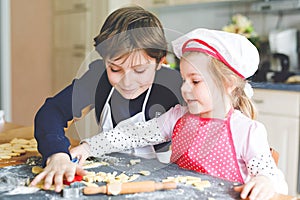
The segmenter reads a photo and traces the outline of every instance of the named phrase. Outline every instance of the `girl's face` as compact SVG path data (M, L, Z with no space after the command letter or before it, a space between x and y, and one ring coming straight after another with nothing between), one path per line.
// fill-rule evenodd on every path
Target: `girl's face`
M183 84L181 88L182 95L187 104L190 113L199 115L202 117L211 117L212 113L213 105L211 93L216 87L212 85L214 85L208 70L209 64L209 57L202 54L193 54L193 53L181 58L180 65L180 70L183 80Z
M136 98L144 92L150 87L153 82L155 76L156 70L161 68L161 62L157 68L156 60L148 56L144 51L140 50L141 51L136 51L128 55L116 60L106 60L107 73L110 84L115 87L118 92L126 99L132 99Z

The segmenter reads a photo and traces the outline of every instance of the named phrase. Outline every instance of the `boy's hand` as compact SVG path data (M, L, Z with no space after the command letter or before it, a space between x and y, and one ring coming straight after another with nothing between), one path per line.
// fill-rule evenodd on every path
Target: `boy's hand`
M86 174L86 171L82 169L80 165L77 164L70 161L70 156L65 153L56 153L49 157L47 161L47 165L41 173L37 175L34 179L29 185L34 186L41 181L44 180L44 189L46 190L50 189L51 185L54 184L55 186L55 190L56 192L60 192L62 188L63 184L63 178L66 177L67 181L70 182L74 179L75 173L82 176Z
M269 178L268 178L264 176L257 176L255 177L254 177L248 182L243 185L235 187L234 186L234 190L241 193L240 197L243 199L249 198L249 200L266 200L270 199L274 196L275 192L275 190L272 183Z
M76 157L79 158L79 164L82 165L83 165L84 161L90 156L91 156L90 152L90 148L88 144L84 142L84 143L81 144L75 147L70 150L70 153L73 159L74 158Z

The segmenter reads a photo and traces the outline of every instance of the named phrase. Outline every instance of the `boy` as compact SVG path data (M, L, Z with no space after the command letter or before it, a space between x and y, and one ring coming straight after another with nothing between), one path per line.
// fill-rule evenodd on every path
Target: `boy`
M75 173L83 176L85 172L80 166L71 162L72 157L69 151L70 142L65 135L64 129L70 121L81 117L83 110L95 108L96 118L100 128L104 131L109 130L121 123L132 123L140 121L146 121L166 111L175 105L181 102L180 86L182 81L179 72L162 66L167 50L167 44L161 23L153 14L139 7L126 7L114 11L106 20L95 40L96 50L104 60L97 60L91 63L88 70L85 74L52 98L48 98L35 117L35 137L38 142L38 148L43 157L43 162L46 167L30 184L35 185L44 178L44 188L49 189L54 182L56 192L60 192L64 176L69 181L73 180ZM133 149L131 153L150 158L155 156L153 145L142 148Z

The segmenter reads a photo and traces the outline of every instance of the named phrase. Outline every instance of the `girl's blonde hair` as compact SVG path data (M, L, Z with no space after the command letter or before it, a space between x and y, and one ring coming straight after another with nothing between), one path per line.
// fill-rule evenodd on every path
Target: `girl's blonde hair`
M210 61L210 65L209 69L215 83L218 87L222 89L223 94L225 94L226 90L225 91L225 86L229 84L233 84L234 86L235 87L230 96L232 105L235 109L240 110L243 114L252 119L255 119L257 114L256 108L250 98L245 94L244 90L245 84L248 82L242 78L235 73L228 67L222 62L217 59L213 57L211 57Z
M235 88L229 96L231 100L232 105L235 109L240 110L243 114L252 119L256 119L257 112L255 107L253 103L249 97L248 98L244 91L245 84L248 82L242 78L235 73L228 67L222 62L215 58L211 56L201 52L191 51L192 52L188 52L184 53L183 57L186 57L192 54L202 54L206 56L210 59L209 65L209 71L211 75L214 82L218 88L220 88L223 94L226 94L226 85L228 85L233 84Z

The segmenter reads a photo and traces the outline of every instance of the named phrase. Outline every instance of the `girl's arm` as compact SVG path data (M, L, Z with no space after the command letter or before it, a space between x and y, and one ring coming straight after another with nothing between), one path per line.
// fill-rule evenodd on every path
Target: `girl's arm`
M91 155L96 157L103 155L107 153L117 152L143 146L159 144L171 140L172 132L175 124L180 117L186 112L186 108L179 105L176 105L158 118L155 118L146 122L139 122L132 124L127 124L123 126L118 126L111 130L106 132L100 133L90 138L88 138L82 141L88 144L90 148L89 149Z
M283 174L276 164L271 154L270 149L267 138L267 133L264 125L256 121L251 128L250 132L249 137L245 159L248 172L250 179L245 185L241 194L246 196L251 190L256 192L251 192L251 196L256 195L271 194L276 192L284 194L288 194L288 187ZM267 198L266 196L262 199Z
M268 143L267 136L267 132L264 125L260 123L258 123L255 133L253 133L253 136L257 138L252 138L256 140L261 142L256 142L256 144L261 145L263 145L263 147L257 147L255 148L260 148L262 149L267 147L267 148L264 153L258 154L251 158L247 164L247 168L248 168L251 175L254 176L262 175L266 176L272 180L277 191L284 194L287 194L288 187L284 176L282 172L277 166L271 154L270 147Z

